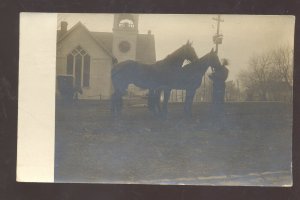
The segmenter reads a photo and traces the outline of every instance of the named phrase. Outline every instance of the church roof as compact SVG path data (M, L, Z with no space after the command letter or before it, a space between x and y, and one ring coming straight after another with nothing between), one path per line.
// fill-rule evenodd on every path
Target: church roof
M136 59L136 60L143 63L145 63L150 64L155 62L156 60L155 45L154 35L150 34L138 34L137 37ZM81 22L79 22L66 32L62 33L59 29L57 32L57 42L61 41L70 34L74 30L80 26L83 26L92 37L99 45L101 47L110 55L114 57L112 49L113 43L113 33L109 32L92 32L87 29Z
M112 52L112 49L113 37L112 33L106 32L90 32L93 37L99 42L103 43L107 49L111 52Z
M115 57L112 53L112 51L111 51L104 45L102 41L98 40L95 38L93 36L89 30L79 21L76 25L75 25L69 30L65 32L63 32L60 30L57 31L57 42L60 42L61 41L69 35L76 29L80 27L82 27L96 42L108 55L114 58Z

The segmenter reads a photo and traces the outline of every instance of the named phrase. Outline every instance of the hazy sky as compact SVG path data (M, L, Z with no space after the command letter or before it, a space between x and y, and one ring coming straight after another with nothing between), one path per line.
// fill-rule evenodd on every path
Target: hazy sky
M220 27L220 31L224 36L223 43L219 47L219 57L229 59L230 63L228 67L230 71L229 79L235 79L240 70L248 67L248 60L254 54L258 54L275 48L281 45L290 45L293 49L294 37L294 17L290 16L234 15L220 15L224 21ZM156 51L157 60L163 59L164 57L178 48L188 40L192 41L198 56L200 57L209 52L215 46L212 41L212 37L216 32L216 21L211 19L217 15L208 15L154 14L139 14L139 33L147 33L148 30L151 30L155 37ZM58 14L58 22L63 20L68 22L68 28L70 28L80 20L90 31L111 32L113 25L113 14Z

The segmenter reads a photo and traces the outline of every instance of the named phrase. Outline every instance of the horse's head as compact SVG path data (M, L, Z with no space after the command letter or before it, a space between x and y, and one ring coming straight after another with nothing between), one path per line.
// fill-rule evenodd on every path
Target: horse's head
M222 66L219 58L217 54L217 52L212 49L210 53L209 54L209 64L212 68L214 71L220 69Z
M187 42L183 47L183 50L185 59L190 61L193 62L197 60L198 58L197 54L196 53L194 48L192 47L192 43L188 41Z

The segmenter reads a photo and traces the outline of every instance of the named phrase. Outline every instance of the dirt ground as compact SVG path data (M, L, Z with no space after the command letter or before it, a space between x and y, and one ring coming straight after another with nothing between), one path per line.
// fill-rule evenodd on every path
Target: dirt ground
M157 184L190 184L213 185L265 185L274 186L291 184L292 106L284 103L257 102L227 103L224 109L224 117L213 121L211 115L210 103L199 103L193 105L193 117L189 119L183 118L183 104L169 104L169 116L166 121L154 116L146 109L143 101L126 101L122 115L120 119L113 119L110 114L109 102L103 101L94 102L82 101L69 105L57 103L56 110L55 182L130 183Z

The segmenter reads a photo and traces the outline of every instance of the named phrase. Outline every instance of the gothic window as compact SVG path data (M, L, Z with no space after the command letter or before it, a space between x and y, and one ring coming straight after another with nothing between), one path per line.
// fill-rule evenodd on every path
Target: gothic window
M84 68L83 73L83 85L84 87L88 87L90 84L90 57L87 53L84 57L84 66L83 70Z
M67 70L66 70L68 75L72 75L74 78L74 86L78 88L85 87L89 87L90 85L90 57L86 51L79 46L72 51L72 52L67 55Z

